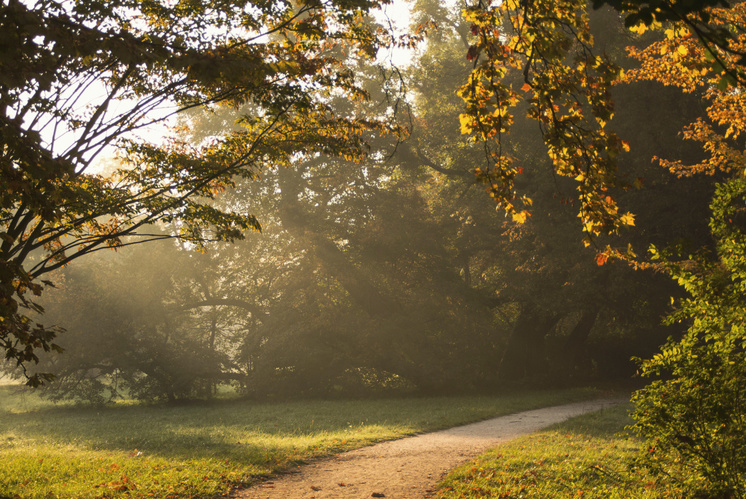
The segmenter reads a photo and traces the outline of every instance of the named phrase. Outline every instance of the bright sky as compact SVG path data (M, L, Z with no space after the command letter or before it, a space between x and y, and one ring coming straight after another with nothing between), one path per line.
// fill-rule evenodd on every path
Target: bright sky
M388 23L393 27L396 34L401 35L409 32L410 18L410 4L405 0L393 0L393 4L385 5L380 13L375 14L376 19L385 24ZM399 48L390 50L385 54L379 54L379 60L390 60L395 66L405 66L409 64L413 56L412 50Z

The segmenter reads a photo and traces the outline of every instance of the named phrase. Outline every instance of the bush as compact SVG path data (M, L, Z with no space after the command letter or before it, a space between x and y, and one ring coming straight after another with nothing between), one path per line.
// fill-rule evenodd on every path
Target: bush
M634 429L649 441L638 463L663 473L686 487L693 497L722 498L742 498L746 496L746 351L746 226L746 180L738 178L718 186L711 206L713 213L710 226L717 245L717 258L713 260L702 254L684 264L665 263L669 271L691 296L682 301L677 311L669 318L670 322L686 322L690 327L680 341L669 340L658 355L641 363L641 374L648 377L662 377L635 394ZM656 254L661 260L666 261L666 257Z

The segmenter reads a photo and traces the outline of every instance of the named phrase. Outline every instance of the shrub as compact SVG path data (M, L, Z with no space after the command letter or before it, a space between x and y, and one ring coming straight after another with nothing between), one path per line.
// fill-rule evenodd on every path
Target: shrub
M665 262L670 274L689 292L689 298L682 300L678 309L668 320L672 322L686 322L689 327L682 340L669 339L659 354L641 363L641 375L649 377L662 377L634 395L633 400L636 405L633 429L649 440L638 462L659 472L684 485L693 497L724 498L746 498L746 348L746 223L746 180L738 178L719 185L711 205L713 213L710 225L717 247L717 258L713 259L703 254L692 258L685 263L673 264L660 254L654 255Z

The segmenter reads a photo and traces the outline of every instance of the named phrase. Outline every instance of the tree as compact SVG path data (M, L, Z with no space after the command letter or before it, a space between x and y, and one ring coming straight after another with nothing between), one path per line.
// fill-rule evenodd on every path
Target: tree
M55 381L44 386L42 393L54 400L74 399L101 404L124 397L146 400L170 400L212 396L214 386L237 371L231 356L232 346L211 327L212 309L197 315L183 303L194 303L194 281L199 282L200 270L194 261L204 256L178 248L171 240L122 249L120 253L102 252L91 255L84 261L55 273L56 289L45 292L45 321L64 325L66 332L59 340L66 351L64 355L40 355L40 365L28 368L56 374Z
M212 199L239 179L252 179L266 164L288 164L295 158L323 153L360 159L366 152L364 134L385 125L361 118L339 116L327 104L328 95L343 95L354 101L367 95L357 84L353 71L338 59L344 45L359 57L373 57L383 37L365 21L365 13L381 3L373 0L334 0L327 2L165 2L155 1L75 2L6 0L0 7L0 25L3 30L0 87L0 132L4 146L0 158L0 344L8 359L21 366L39 359L35 352L59 348L53 342L58 330L32 323L27 311L42 311L34 299L49 283L41 277L83 255L102 249L176 236L199 246L209 240L229 241L241 238L243 230L260 228L252 214L213 206ZM171 138L159 144L136 135L182 111L199 106L237 106L250 103L251 113L242 117L239 128L193 146ZM118 149L123 166L107 177L96 171L96 159L111 146ZM146 230L157 222L169 223L177 230L166 234ZM47 376L35 375L28 382L38 384Z
M113 377L139 396L173 398L203 395L228 379L246 392L301 394L359 393L389 387L392 380L413 389L432 392L562 379L585 379L628 374L631 355L646 355L665 338L655 322L667 305L671 282L614 264L598 268L570 228L576 223L572 179L553 179L550 159L543 153L544 139L530 119L515 116L512 126L514 140L504 144L518 164L536 165L516 172L515 184L533 200L532 217L521 224L491 209L472 168L484 160L482 144L469 141L456 126L463 103L454 92L473 67L462 54L469 49L470 23L441 7L437 20L441 27L417 63L402 73L415 99L407 117L414 128L407 142L397 144L397 137L368 136L376 152L362 167L344 158L321 155L295 155L292 168L266 167L259 179L238 179L209 203L214 210L255 214L265 224L265 232L247 238L246 244L206 243L204 255L182 259L192 272L158 285L161 292L146 302L108 300L104 308L95 298L116 295L126 275L92 263L83 267L108 285L89 282L91 303L81 305L94 320L70 320L66 342L76 353L54 362L62 391L72 385L108 397ZM650 151L674 158L688 155L672 137L689 118L694 98L685 107L667 91L643 81L613 92L621 108L611 126L625 132L634 148L621 164L622 172L656 190L653 202L636 190L612 192L620 206L639 214L638 231L660 244L690 232L675 217L661 214L662 208L674 213L679 206L695 207L706 190L682 189L649 162ZM325 102L336 115L366 116L368 120L384 120L397 105L378 93L394 81L380 79L376 68L341 54L336 54L359 74L372 101L366 104L332 94ZM201 144L234 129L240 116L262 113L253 102L240 107L184 114L183 143ZM630 36L610 12L591 12L590 27L620 67L628 68L620 46ZM638 124L640 109L666 121L649 135ZM104 334L118 338L117 349L101 351L87 339ZM172 255L152 265L163 273L184 254L172 247ZM523 73L515 71L506 75L506 85L521 85ZM80 369L73 361L85 357L96 369ZM119 318L110 325L103 312L107 307ZM179 228L175 223L164 230L167 235ZM192 363L206 368L189 372ZM196 362L194 352L210 363Z
M746 422L743 416L746 385L746 235L743 225L746 200L746 183L742 177L720 184L713 199L711 227L718 243L716 259L701 254L686 264L667 262L669 272L689 293L668 321L688 323L689 327L682 340L669 339L656 356L641 362L642 375L655 379L646 388L635 394L634 429L648 440L640 457L641 463L679 483L694 497L746 497ZM666 260L665 254L656 253L659 258Z
M724 84L720 68L683 22L666 26L665 38L641 50L631 50L641 62L640 69L628 75L631 80L654 80L677 88L684 93L700 95L706 111L683 130L684 138L699 143L704 153L702 159L693 163L661 158L659 164L681 177L708 175L720 179L712 200L710 227L715 244L714 250L682 255L672 249L660 250L652 247L653 255L688 293L668 321L685 323L689 329L680 341L669 340L658 355L640 363L643 375L658 379L635 395L635 429L648 439L647 451L640 462L671 475L693 494L711 497L742 497L746 496L744 459L746 427L740 416L746 389L743 348L745 339L744 294L746 247L744 216L745 197L743 143L746 122L742 81L734 81ZM727 26L739 34L746 21L746 8L739 4L731 8L711 10L714 27ZM739 50L746 41L742 35L732 37L730 46Z
M50 317L69 322L64 341L71 351L49 367L44 358L40 367L60 374L48 394L107 399L114 379L135 396L179 397L200 395L189 388L189 380L237 381L246 393L296 395L360 394L400 386L427 391L442 391L471 385L476 365L483 371L481 343L485 313L474 317L474 308L459 296L464 289L457 273L450 268L437 223L430 218L416 183L401 175L398 163L379 159L370 158L363 168L344 158L314 157L297 158L292 168L266 168L259 179L238 182L213 203L253 212L265 223L263 234L250 234L245 242L207 244L203 255L184 258L175 248L160 262L147 264L169 280L151 284L160 291L150 300L115 299L129 290L127 273L111 271L134 259L125 248L114 266L99 268L91 261L67 271L90 268L93 279L77 287L92 289L89 301L68 295L66 304L77 298L82 321L55 312L69 307L48 305ZM205 116L190 116L190 139L211 135L232 124L240 111L227 109ZM357 68L368 73L372 102L366 106L340 98L329 102L338 111L355 105L355 114L380 112L375 92L384 87L371 66ZM178 360L196 352L205 360L218 359L211 371L182 369ZM182 382L168 393L165 374L182 372ZM116 348L102 348L90 338L119 337ZM395 148L395 136L375 140L376 151ZM186 271L180 276L169 271L177 260ZM155 254L138 252L137 258L147 263ZM117 318L113 322L101 315L108 307ZM50 300L59 295L53 291L45 295ZM210 364L193 361L194 366Z
M412 136L399 148L408 173L420 176L431 210L442 225L452 260L464 281L469 302L488 307L493 316L491 376L501 383L632 375L636 369L629 357L652 354L673 328L664 329L658 320L668 309L668 296L678 293L675 285L661 275L644 275L618 264L599 268L577 240L577 201L573 200L574 180L555 176L541 134L534 120L523 115L530 106L517 102L509 133L502 133L499 146L515 163L514 189L532 199L531 215L522 224L489 209L482 184L475 180L474 167L485 163L483 142L470 141L449 123L456 123L464 105L454 93L474 66L466 57L474 36L469 22L446 9L434 10L431 4L419 16L431 15L440 27L411 72L410 83L415 95ZM708 182L693 183L672 177L649 161L655 153L674 158L688 158L697 150L676 138L681 126L689 122L700 107L697 99L682 100L678 92L641 81L627 86L613 88L616 118L606 125L606 132L617 131L633 148L621 160L619 176L646 189L607 189L606 194L639 219L637 231L625 231L622 242L644 247L652 241L663 246L685 236L695 244L702 244L708 235L706 211L696 212L696 207L706 207L711 190ZM622 50L632 36L612 10L589 12L589 32L618 67L628 69L635 63ZM523 71L511 70L500 82L509 89L523 85ZM660 118L652 133L639 122L651 123ZM678 212L689 208L694 213L683 221Z
M489 165L483 177L489 189L515 219L522 222L528 215L513 189L518 169L504 151L504 136L514 122L509 110L525 100L529 117L539 121L553 172L575 178L579 199L579 211L588 244L635 221L618 195L626 186L620 169L629 146L606 127L614 114L611 99L613 85L654 81L678 89L703 104L702 110L683 130L683 137L699 143L700 151L685 161L657 154L656 163L680 177L706 174L720 180L712 199L711 233L714 244L705 245L698 253L653 250L652 264L630 250L608 248L596 254L599 265L611 257L621 257L639 267L665 269L691 295L681 300L671 322L682 322L689 328L683 337L670 339L659 354L641 364L643 375L665 377L635 395L637 430L649 440L642 462L683 483L689 495L699 497L744 497L744 427L740 417L744 398L744 265L746 254L743 234L744 188L744 97L742 72L746 10L741 2L729 8L707 8L719 2L606 2L616 7L632 9L627 19L639 36L628 50L640 63L639 68L622 73L612 60L595 54L584 2L517 2L479 3L470 11L475 39L466 57L478 60L469 82L462 91L467 109L462 118L462 129L487 147ZM524 84L520 91L508 84L509 67L522 76ZM707 177L695 184L706 185L713 181ZM682 227L690 225L684 212ZM644 39L651 28L658 31ZM693 213L701 220L702 209Z
M595 8L608 4L625 15L625 25L641 31L650 26L660 26L665 23L676 23L685 28L691 36L695 37L707 52L715 74L719 76L719 84L723 86L738 84L743 85L746 81L746 73L744 69L744 53L737 32L727 26L727 9L731 3L724 0L592 0ZM724 7L719 10L713 7Z
M531 199L515 192L515 177L530 165L518 165L502 144L514 121L511 110L522 102L526 104L526 115L539 124L548 156L557 175L573 178L576 182L579 214L587 246L600 234L617 233L622 227L634 225L634 215L620 210L617 201L606 191L623 186L617 175L617 158L629 145L605 127L614 115L611 88L621 75L621 68L606 56L595 55L585 0L554 2L521 2L516 0L498 3L478 2L465 11L466 19L472 23L472 33L475 38L467 53L467 58L474 61L474 69L459 92L467 106L460 118L462 131L485 148L485 165L477 170L478 176L502 208L518 222L525 221L530 214ZM522 76L522 87L508 78L509 74Z

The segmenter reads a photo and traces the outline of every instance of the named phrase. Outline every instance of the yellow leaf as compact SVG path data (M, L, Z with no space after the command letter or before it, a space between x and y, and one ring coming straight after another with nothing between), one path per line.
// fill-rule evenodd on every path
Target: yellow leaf
M624 225L633 226L635 225L634 215L633 214L628 212L620 217L620 220Z
M473 120L472 116L465 114L460 114L459 117L461 128L460 130L462 134L467 134L471 133Z
M688 50L686 46L682 45L679 45L677 49L677 51L681 56L685 56L688 54Z
M518 223L520 224L525 223L527 217L531 215L526 211L524 209L524 211L513 213L512 216L513 221Z

